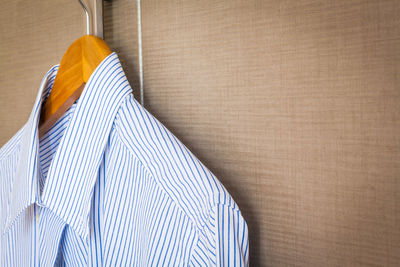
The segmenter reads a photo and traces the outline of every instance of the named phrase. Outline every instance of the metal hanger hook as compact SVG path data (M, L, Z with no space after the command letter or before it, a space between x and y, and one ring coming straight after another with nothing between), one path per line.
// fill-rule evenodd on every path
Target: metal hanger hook
M82 0L78 0L81 5L83 8L85 12L86 16L86 29L87 35L90 35L91 33L91 17L87 7L83 2Z

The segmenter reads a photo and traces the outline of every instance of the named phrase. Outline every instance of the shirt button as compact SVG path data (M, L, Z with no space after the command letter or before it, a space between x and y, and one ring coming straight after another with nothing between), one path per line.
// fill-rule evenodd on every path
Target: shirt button
M40 213L38 208L40 207L38 207L35 212L35 216L37 223L39 220L39 213Z

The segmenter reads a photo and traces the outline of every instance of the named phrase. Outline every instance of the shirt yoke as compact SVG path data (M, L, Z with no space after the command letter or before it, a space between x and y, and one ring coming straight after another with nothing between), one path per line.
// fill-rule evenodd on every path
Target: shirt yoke
M126 97L117 113L115 124L118 135L130 152L140 161L163 190L172 200L191 220L196 225L198 229L203 229L210 219L211 214L217 205L223 205L234 210L239 210L237 205L224 187L210 170L158 120L136 101L132 94Z

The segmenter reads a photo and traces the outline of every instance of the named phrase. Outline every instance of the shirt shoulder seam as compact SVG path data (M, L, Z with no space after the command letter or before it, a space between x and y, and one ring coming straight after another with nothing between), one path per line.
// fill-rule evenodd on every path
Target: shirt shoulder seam
M196 236L197 234L198 228L196 224L181 207L181 206L177 204L174 200L168 193L159 183L155 177L153 173L142 161L138 156L134 153L126 142L127 142L126 138L122 138L119 128L119 123L118 118L115 123L116 129L116 136L118 139L129 152L129 154L133 157L142 165L144 169L155 183L160 189L171 201L188 219L192 225L193 228L196 229Z
M154 182L159 189L160 189L162 193L164 193L175 207L177 207L180 212L187 218L190 223L191 227L194 231L194 235L193 244L194 245L198 245L197 244L199 237L199 231L203 231L202 230L180 206L174 200L168 193L159 183L154 177L153 173L152 172L135 154L126 143L126 142L125 138L122 138L118 128L119 128L117 120L115 124L116 126L116 136L118 140L119 140L132 157L133 157L143 166L144 170ZM194 249L194 246L192 246L192 248L189 252L188 256L188 260L190 260L192 256L192 253ZM209 212L208 216L209 218L210 214Z
M156 183L159 188L170 198L172 202L179 207L186 216L190 219L186 212L180 207L168 193L160 184L155 177L154 173L152 172L132 150L127 142L128 142L128 138L124 138L120 132L120 127L121 119L118 115L119 112L126 107L127 102L132 95L127 95L122 101L117 114L114 124L116 128L117 137L122 143L132 156L136 158ZM206 216L209 217L211 212L212 208L219 205L223 205L227 207L240 212L240 210L236 203L233 204L231 201L227 202L222 202L220 196L219 192L213 192L212 196L210 199L210 204L208 208ZM197 224L191 220L197 227L195 228L202 228L204 225L197 226Z

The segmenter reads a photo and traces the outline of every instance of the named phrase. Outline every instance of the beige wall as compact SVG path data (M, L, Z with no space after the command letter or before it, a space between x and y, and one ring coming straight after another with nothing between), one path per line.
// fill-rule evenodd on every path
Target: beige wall
M249 225L251 266L400 266L400 0L344 0L330 1L316 0L286 1L228 0L178 1L142 0L143 48L145 106L174 133L216 174L238 202ZM28 117L42 76L53 65L58 63L70 43L84 33L84 18L79 5L73 1L19 1L3 1L0 11L0 144L4 144ZM105 3L105 36L112 49L118 53L137 96L138 88L136 1L116 0Z

